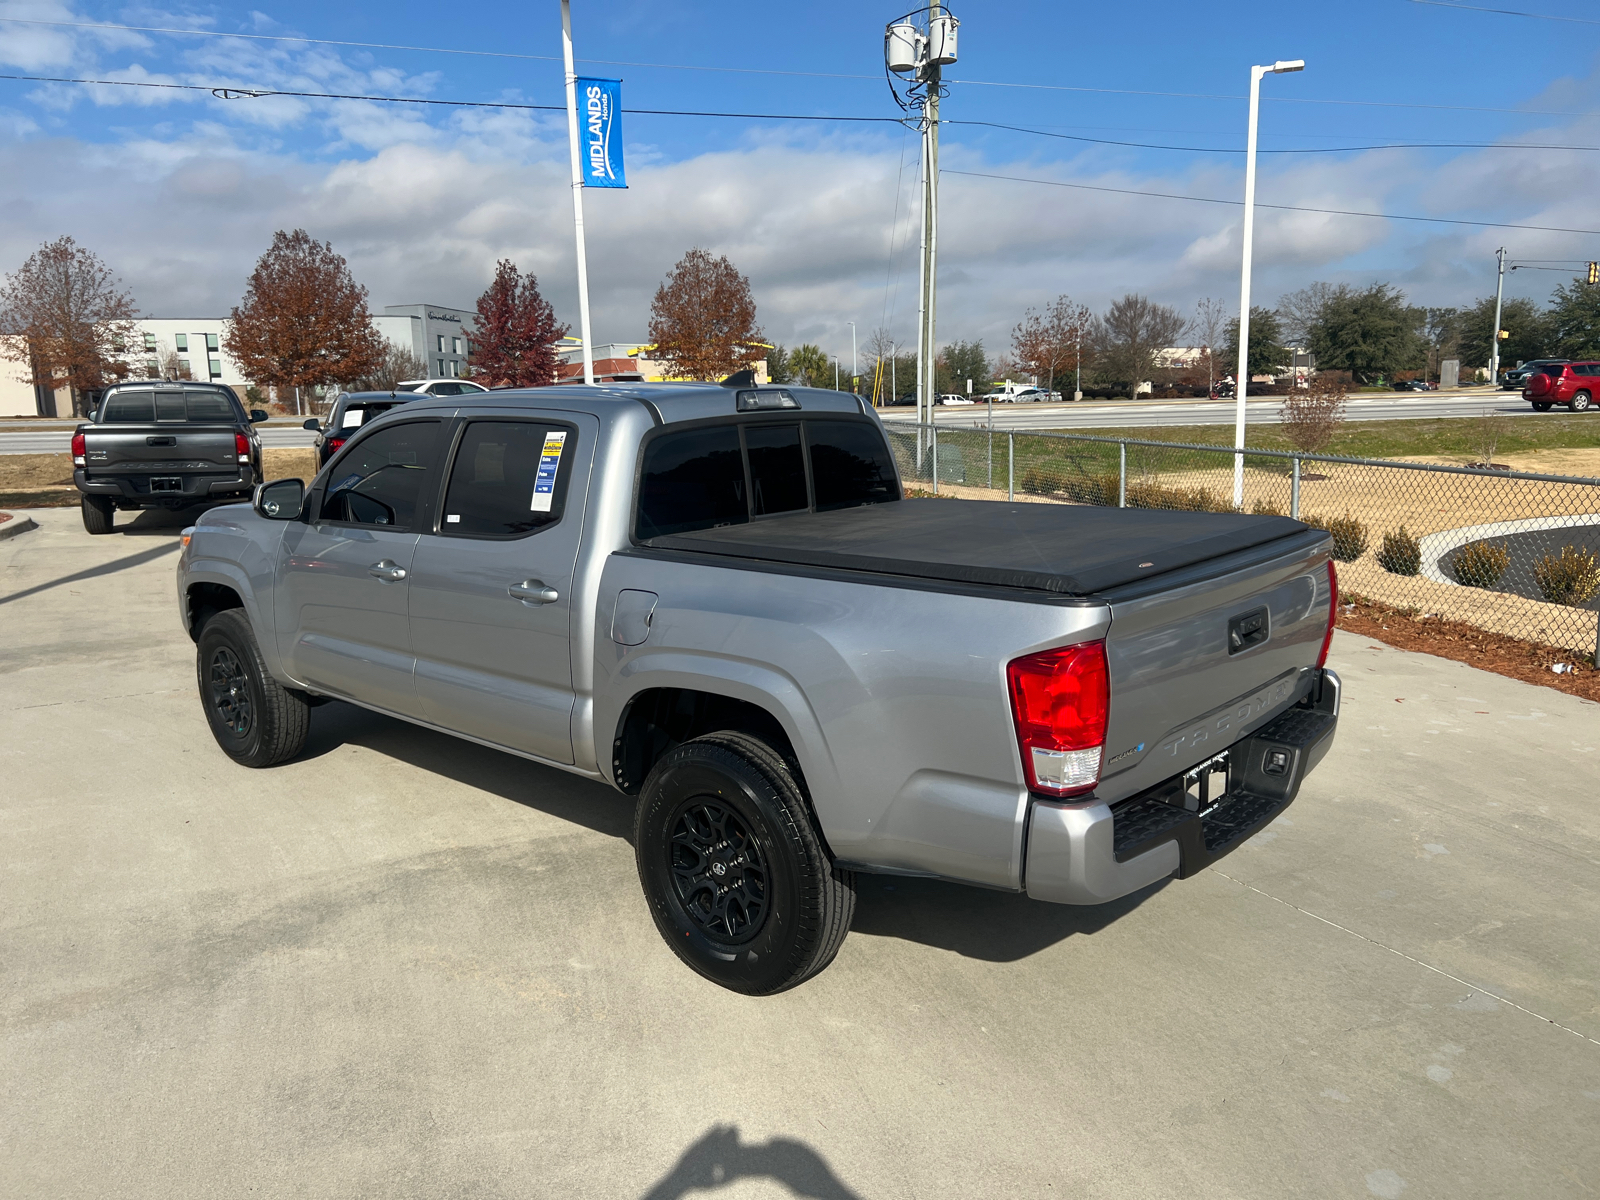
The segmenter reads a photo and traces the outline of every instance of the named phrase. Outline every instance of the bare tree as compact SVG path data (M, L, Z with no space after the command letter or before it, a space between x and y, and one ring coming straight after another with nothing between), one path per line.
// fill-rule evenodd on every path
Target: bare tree
M162 367L162 378L170 380L188 380L193 378L192 369L188 361L180 357L176 349L168 351L164 359Z
M380 356L363 376L352 382L352 387L358 390L381 391L393 391L400 382L426 377L427 371L426 363L405 347L386 341Z
M42 246L0 285L0 356L25 365L24 382L51 389L71 388L75 415L85 415L84 393L128 377L133 372L127 358L132 348L137 307L133 298L98 257L66 235Z
M1012 333L1012 356L1020 367L1035 377L1044 377L1046 392L1053 390L1053 380L1058 373L1064 375L1078 366L1081 346L1090 324L1091 314L1085 306L1074 303L1067 295L1061 295L1039 311L1030 308Z
M658 288L652 304L649 337L654 346L653 357L668 364L673 374L681 378L715 380L761 359L765 337L756 322L756 308L748 281L725 256L713 256L707 251L696 247L683 256Z
M495 279L477 301L478 319L471 342L470 366L487 386L506 385L518 387L544 386L556 382L558 362L556 344L568 333L568 326L558 323L552 306L540 293L535 275L523 276L513 262L503 259L497 263Z
M370 371L383 354L383 341L374 328L367 306L367 290L354 281L345 260L326 242L318 242L299 228L291 233L278 231L250 277L245 298L232 311L224 348L241 364L248 378L279 387L300 388L355 381Z
M1208 393L1215 390L1217 351L1227 341L1231 311L1227 304L1219 299L1207 297L1199 301L1189 327L1189 336L1199 343L1205 361L1208 378Z
M1094 346L1103 359L1104 369L1112 374L1117 382L1128 382L1133 389L1152 376L1160 351L1177 343L1189 324L1177 309L1150 301L1144 296L1129 294L1112 304L1104 316L1094 318Z
M1348 285L1316 281L1299 290L1281 296L1276 309L1280 319L1282 335L1290 345L1308 347L1312 330L1324 317L1331 302L1350 295L1351 291Z
M1325 372L1314 376L1306 389L1292 389L1280 410L1280 420L1286 436L1294 446L1306 453L1316 453L1326 448L1337 434L1345 419L1346 387L1341 377Z

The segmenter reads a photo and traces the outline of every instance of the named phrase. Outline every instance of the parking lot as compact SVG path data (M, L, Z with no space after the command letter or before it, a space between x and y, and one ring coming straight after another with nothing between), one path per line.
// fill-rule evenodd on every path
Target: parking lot
M268 772L238 768L215 747L194 694L193 648L175 617L176 519L147 512L106 538L88 538L75 510L39 510L39 529L0 542L0 817L5 827L0 919L4 1028L0 1193L52 1197L861 1197L1556 1197L1593 1195L1600 1172L1600 707L1572 697L1339 633L1330 662L1347 681L1339 741L1285 816L1215 868L1100 909L1076 909L932 881L863 877L855 927L833 967L796 991L756 1000L721 990L683 968L654 930L634 876L629 801L604 787L338 703L317 709L303 757Z

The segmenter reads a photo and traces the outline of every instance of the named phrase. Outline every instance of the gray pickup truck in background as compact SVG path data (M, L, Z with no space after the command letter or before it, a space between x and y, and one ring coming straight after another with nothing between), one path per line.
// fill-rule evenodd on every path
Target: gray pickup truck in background
M158 507L173 509L249 495L263 477L260 439L253 425L268 418L264 410L245 411L234 391L223 385L170 381L147 381L116 385L107 390L88 422L78 425L71 442L75 482L82 495L83 524L90 534L106 534L114 529L114 511Z
M252 504L211 509L186 535L176 579L181 618L196 643L199 696L218 745L241 765L265 768L300 752L314 704L338 698L587 777L638 797L634 843L639 876L658 930L686 964L723 986L758 995L794 986L831 962L852 920L856 871L935 876L1071 904L1101 904L1173 876L1188 877L1233 849L1287 806L1334 738L1341 687L1325 661L1337 591L1327 534L1280 517L906 498L877 415L854 395L795 387L570 386L413 401L361 426L310 486L288 479L257 488Z

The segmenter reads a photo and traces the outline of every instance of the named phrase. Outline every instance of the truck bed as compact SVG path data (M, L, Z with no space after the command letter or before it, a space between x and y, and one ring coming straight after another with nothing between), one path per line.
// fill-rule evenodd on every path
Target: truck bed
M1037 590L1064 596L1089 596L1307 532L1307 525L1285 517L1005 502L915 499L821 513L799 513L652 539L647 546L793 565L867 571L947 582Z

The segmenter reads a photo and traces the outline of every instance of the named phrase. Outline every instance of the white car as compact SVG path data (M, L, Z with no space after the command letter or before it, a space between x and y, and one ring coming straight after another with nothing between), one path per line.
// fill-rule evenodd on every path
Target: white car
M938 398L938 403L946 406L971 405L979 402L974 397L962 394L940 394Z
M403 381L396 385L396 391L400 391L427 394L435 396L456 396L469 393L486 392L490 389L466 380L441 378Z

